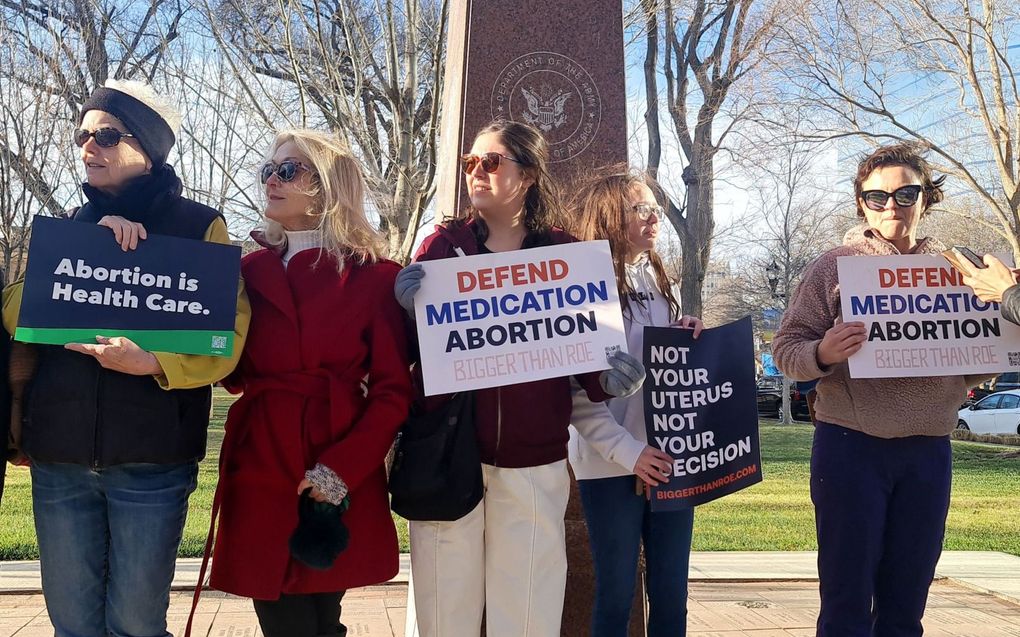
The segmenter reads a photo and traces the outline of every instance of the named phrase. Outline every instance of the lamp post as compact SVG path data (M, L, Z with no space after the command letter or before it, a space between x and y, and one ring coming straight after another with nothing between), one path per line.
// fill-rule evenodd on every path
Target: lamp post
M777 288L779 281L780 267L776 262L774 258L769 265L765 269L767 279L773 299L785 298L785 294L777 294Z
M780 281L781 268L774 258L770 264L765 267L766 277L770 290L773 301L782 301L778 308L779 312L778 320L781 324L782 316L785 311L787 298L786 289L786 285L783 286L783 291L777 292ZM782 410L780 419L783 424L792 424L790 393L790 382L785 373L783 376L781 393L782 405Z

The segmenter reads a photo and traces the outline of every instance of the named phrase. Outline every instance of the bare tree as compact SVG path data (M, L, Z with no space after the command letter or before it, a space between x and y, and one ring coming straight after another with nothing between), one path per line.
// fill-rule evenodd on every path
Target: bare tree
M51 133L71 126L87 96L109 77L151 79L162 61L171 42L179 37L178 26L186 10L179 0L131 0L114 2L110 0L67 0L48 2L0 0L0 21L4 26L3 47L16 51L21 64L3 75L4 79L38 97L40 103L46 103L57 124ZM0 136L0 153L36 201L36 205L52 214L58 214L63 208L54 193L68 184L55 181L56 174L49 166L20 159L9 134ZM56 136L53 143L62 143L67 137Z
M60 96L29 88L11 78L29 62L24 51L14 47L0 47L0 129L3 133L0 143L0 221L0 262L9 282L21 276L25 264L24 255L27 249L27 229L34 214L46 211L59 211L68 205L68 190L56 187L67 180L69 164L63 160L54 143L54 131L63 129L52 113L60 108ZM0 22L0 41L9 41L8 26Z
M765 312L769 311L778 317L784 312L806 268L825 250L839 244L847 228L854 224L852 201L831 191L825 152L818 145L797 139L795 115L790 121L793 132L769 136L759 140L760 148L769 159L759 164L751 174L754 184L751 216L743 224L741 239L745 249L740 261L733 270L736 274L725 282L725 287L710 299L709 314L718 314L729 320L751 314L761 330ZM783 422L791 422L789 380L784 378L782 416Z
M1011 250L1010 243L997 232L989 232L988 227L996 223L995 217L978 195L972 193L964 192L950 195L947 199L931 210L929 214L922 218L917 236L933 236L948 246L958 245L970 248L979 254L992 253L1009 254Z
M931 149L931 158L939 169L955 176L975 194L992 219L978 211L967 211L974 223L1001 236L1020 257L1020 92L1017 84L1020 44L1020 5L1010 0L843 0L835 3L819 0L784 24L781 50L784 70L798 90L794 97L816 110L815 138L859 137L873 143L897 139L919 142Z
M275 132L271 124L264 120L257 106L236 79L234 72L211 37L199 37L188 49L180 48L169 54L159 77L164 93L182 107L182 125L173 160L189 196L223 212L234 235L242 239L251 228L261 221L264 202L259 195L261 189L256 177L257 168L270 144Z
M648 133L647 167L652 176L658 176L662 156L663 132L660 122L659 102L665 102L670 123L687 163L683 170L684 202L675 201L659 193L670 221L679 234L683 253L681 277L683 306L687 312L700 314L702 310L702 286L710 253L715 222L713 212L716 156L726 145L728 136L754 111L757 103L751 90L739 100L734 87L749 81L768 50L782 6L793 3L762 0L642 0L641 7L645 20L646 46L644 64L646 110L645 123ZM660 75L665 81L665 96L659 94Z
M425 209L434 193L447 0L403 0L397 3L374 0L239 1L227 0L206 7L217 39L255 103L266 102L261 108L263 119L274 124L325 125L342 136L366 166L382 230L387 234L392 257L406 260ZM282 83L290 87L292 100L267 99Z

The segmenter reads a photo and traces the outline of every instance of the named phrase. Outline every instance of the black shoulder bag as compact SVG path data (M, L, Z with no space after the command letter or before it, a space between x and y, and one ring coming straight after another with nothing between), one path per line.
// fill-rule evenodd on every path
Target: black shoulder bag
M474 394L470 392L459 392L439 408L427 414L413 410L398 436L393 464L389 478L392 510L406 519L420 521L451 521L459 519L473 510L481 500L483 493L482 471L476 435L474 413Z

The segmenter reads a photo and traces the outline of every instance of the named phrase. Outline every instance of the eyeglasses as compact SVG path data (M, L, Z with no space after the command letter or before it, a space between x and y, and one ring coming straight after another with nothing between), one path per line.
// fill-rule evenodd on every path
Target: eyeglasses
M134 135L120 131L116 129L107 127L91 131L84 129L76 129L73 133L73 140L76 146L83 147L91 137L94 137L98 146L106 148L117 146L120 142L122 138L134 138Z
M291 160L286 160L278 164L271 162L265 163L261 168L259 174L260 180L262 184L266 184L274 173L281 182L289 182L295 179L299 170L312 172L312 169L299 162Z
M640 203L632 206L632 209L640 221L647 221L653 213L660 219L664 217L664 207L654 204Z
M504 159L520 164L520 160L494 152L488 152L480 155L468 154L462 155L461 160L464 164L463 169L465 174L473 173L479 162L483 170L487 173L495 173L498 169L502 159Z
M917 184L900 187L891 193L881 190L870 190L861 192L861 196L868 208L874 211L879 211L884 210L889 198L892 197L898 207L906 207L913 206L917 201L922 190L922 186Z

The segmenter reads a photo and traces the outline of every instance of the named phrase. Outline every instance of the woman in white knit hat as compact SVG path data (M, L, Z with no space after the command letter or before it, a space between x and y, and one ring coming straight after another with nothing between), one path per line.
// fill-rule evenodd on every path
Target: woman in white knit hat
M26 396L22 437L23 451L31 461L33 506L41 559L43 593L57 637L168 636L166 618L170 588L190 495L197 485L197 463L205 454L212 384L231 372L243 347L248 321L248 302L239 283L233 358L144 351L128 338L97 336L95 344L37 345L38 365ZM73 136L87 178L82 188L87 201L69 216L67 223L91 223L111 228L110 242L131 251L151 233L229 244L226 224L219 212L182 196L182 183L166 160L175 140L181 117L144 83L109 81L86 100ZM22 286L20 281L4 290L4 326L13 334L20 309Z

